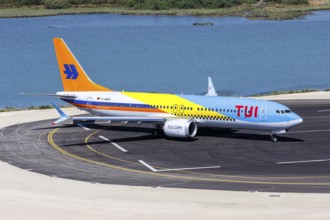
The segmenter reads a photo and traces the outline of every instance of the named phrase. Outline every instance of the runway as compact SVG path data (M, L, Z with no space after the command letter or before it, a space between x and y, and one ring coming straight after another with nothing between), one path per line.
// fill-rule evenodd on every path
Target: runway
M268 133L257 131L238 131L203 129L199 129L197 139L189 140L181 140L162 137L155 137L151 134L153 129L149 124L128 124L122 123L53 127L50 120L10 126L0 130L0 159L16 166L46 175L98 183L160 187L169 187L244 191L291 192L330 192L330 100L325 100L307 101L283 102L304 119L303 123L286 134L281 135L276 143L271 142Z

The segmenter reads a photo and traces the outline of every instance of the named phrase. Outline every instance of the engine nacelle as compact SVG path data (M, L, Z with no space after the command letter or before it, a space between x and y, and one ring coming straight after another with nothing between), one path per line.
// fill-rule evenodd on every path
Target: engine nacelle
M195 136L197 132L197 124L194 120L190 119L170 119L166 121L163 127L163 130L166 136L172 137L185 138L190 138Z

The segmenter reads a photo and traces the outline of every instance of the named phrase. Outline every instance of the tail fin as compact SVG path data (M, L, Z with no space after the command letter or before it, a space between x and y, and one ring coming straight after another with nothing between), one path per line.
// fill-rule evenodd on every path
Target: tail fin
M60 73L64 91L111 91L111 90L95 83L91 80L89 78L66 44L63 39L59 38L54 38L53 40Z

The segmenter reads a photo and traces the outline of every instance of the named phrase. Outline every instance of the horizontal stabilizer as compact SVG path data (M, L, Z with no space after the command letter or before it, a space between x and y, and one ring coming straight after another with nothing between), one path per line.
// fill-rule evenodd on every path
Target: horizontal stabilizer
M60 98L73 99L77 98L75 97L77 96L69 95L62 95L54 94L38 93L19 93L22 95L29 95L44 96L48 96Z
M63 122L69 119L71 119L71 117L67 116L57 105L52 102L51 102L54 107L60 115L60 118L51 124L55 125Z

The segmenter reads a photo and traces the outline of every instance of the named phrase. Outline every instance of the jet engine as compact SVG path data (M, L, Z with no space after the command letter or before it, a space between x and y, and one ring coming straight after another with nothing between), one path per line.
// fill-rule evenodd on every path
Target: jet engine
M191 138L195 136L197 132L197 122L191 119L168 119L167 121L166 119L164 126L163 125L163 130L166 136L172 137L185 138Z

